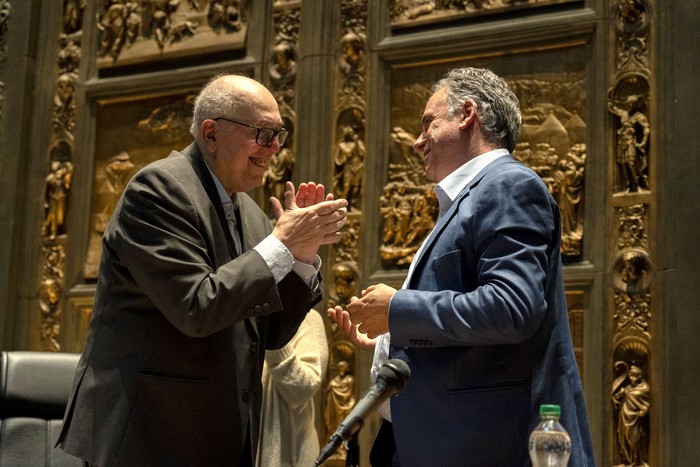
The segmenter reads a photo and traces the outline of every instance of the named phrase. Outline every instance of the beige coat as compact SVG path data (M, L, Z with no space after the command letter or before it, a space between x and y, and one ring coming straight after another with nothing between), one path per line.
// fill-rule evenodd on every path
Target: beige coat
M311 309L294 338L283 349L267 351L263 371L263 401L260 443L258 448L257 465L261 467L311 467L319 453L319 440L315 425L314 396L322 385L328 361L328 347L323 319L317 311Z

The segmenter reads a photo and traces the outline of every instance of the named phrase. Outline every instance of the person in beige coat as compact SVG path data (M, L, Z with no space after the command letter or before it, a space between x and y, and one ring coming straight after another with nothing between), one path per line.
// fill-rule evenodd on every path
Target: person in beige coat
M270 350L266 351L262 376L263 390L263 404L261 414L261 428L257 459L257 467L292 467L297 466L308 467L312 466L320 450L319 439L315 424L314 396L322 385L328 361L328 347L323 319L317 311L312 309L307 315L296 334L289 343L279 350Z

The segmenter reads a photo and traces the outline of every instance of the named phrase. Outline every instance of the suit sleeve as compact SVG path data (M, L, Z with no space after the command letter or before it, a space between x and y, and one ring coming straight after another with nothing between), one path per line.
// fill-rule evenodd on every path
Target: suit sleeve
M399 290L392 300L389 321L393 345L411 346L415 339L428 340L435 346L473 346L521 343L536 331L547 313L545 294L549 258L554 248L558 248L559 222L555 203L543 183L534 172L518 164L511 164L487 175L460 205L454 217L437 240L424 267L414 273L430 279L426 290Z

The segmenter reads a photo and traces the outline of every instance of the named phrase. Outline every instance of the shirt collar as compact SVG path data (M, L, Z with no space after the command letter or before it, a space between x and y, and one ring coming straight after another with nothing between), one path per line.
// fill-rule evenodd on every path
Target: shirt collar
M435 186L434 190L436 194L440 208L440 215L444 214L458 195L477 174L484 168L496 159L505 155L509 155L509 151L505 149L497 149L482 154L467 162L451 173Z
M215 183L221 202L225 205L228 203L232 203L233 207L235 207L238 205L237 198L237 193L234 193L233 196L229 196L218 177L215 175L208 165L205 158L203 159L207 168L209 171ZM227 212L227 218L228 216L228 210ZM233 212L233 210L230 211Z

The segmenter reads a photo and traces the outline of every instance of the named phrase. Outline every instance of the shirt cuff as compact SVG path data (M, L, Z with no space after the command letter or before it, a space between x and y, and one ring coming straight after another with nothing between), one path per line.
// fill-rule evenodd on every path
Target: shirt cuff
M309 264L295 260L293 256L282 242L273 235L269 235L253 248L260 254L267 264L274 278L276 283L281 282L288 273L293 270L312 290L316 290L319 284L318 273L321 266L321 259L317 254L313 264Z
M281 282L287 274L291 271L295 261L292 255L280 240L272 235L269 235L253 248L260 254L267 264L274 278L276 283Z
M314 261L314 264L310 264L296 260L293 263L293 271L308 285L311 290L317 290L319 283L318 275L321 265L321 259L317 254Z

